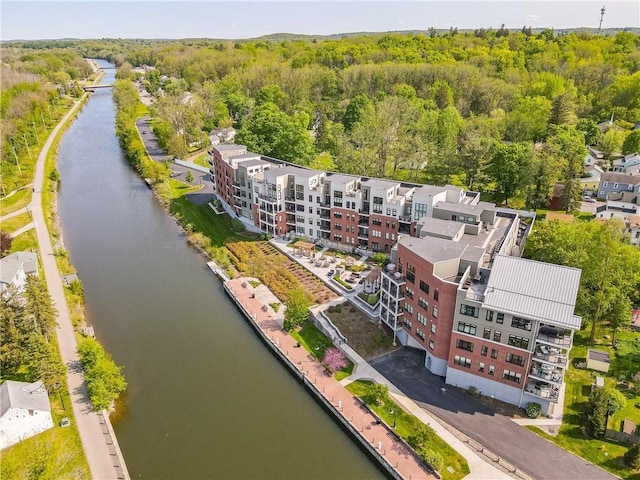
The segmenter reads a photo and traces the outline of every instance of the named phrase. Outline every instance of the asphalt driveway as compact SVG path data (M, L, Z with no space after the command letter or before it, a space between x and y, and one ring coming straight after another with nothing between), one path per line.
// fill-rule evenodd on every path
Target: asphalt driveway
M495 413L476 401L469 395L445 384L444 379L428 372L424 366L425 353L417 349L405 347L369 362L373 367L387 378L400 390L415 401L423 408L478 442L535 478L541 480L606 479L615 479L616 477L585 460L562 449L522 427L506 417Z
M186 183L185 176L187 171L191 171L194 178L192 185L204 185L201 189L196 192L186 195L190 202L199 205L209 203L214 197L213 188L213 184L209 173L204 173L198 170L171 163L172 177ZM148 116L136 119L136 126L140 134L146 149L153 160L162 162L171 160L171 157L159 146L156 138L150 127Z

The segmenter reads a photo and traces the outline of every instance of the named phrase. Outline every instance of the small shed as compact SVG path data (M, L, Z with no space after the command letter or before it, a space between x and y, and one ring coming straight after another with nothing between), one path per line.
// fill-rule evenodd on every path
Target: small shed
M598 376L597 375L595 384L596 388L602 388L605 386L605 382L604 377Z
M299 241L292 245L294 254L299 253L303 256L311 257L315 250L315 244L303 241Z
M587 356L587 368L593 370L604 372L608 372L611 363L610 356L608 352L592 349L588 349Z

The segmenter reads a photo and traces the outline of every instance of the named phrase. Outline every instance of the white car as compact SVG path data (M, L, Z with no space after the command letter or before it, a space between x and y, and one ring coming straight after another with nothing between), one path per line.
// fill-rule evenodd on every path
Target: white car
M583 199L583 201L590 203L596 203L596 200L589 196L584 196Z

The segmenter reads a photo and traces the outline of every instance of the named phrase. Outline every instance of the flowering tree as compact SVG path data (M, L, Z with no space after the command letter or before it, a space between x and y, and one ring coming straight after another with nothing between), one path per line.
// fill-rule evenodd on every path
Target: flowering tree
M348 362L343 352L337 348L333 347L326 350L324 357L322 362L324 366L333 372L340 370L347 366Z

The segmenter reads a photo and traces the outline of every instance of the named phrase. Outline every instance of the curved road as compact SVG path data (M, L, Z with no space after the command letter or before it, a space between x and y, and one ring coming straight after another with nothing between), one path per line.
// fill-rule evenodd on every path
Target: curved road
M93 479L130 479L129 475L108 417L105 411L95 412L90 404L82 369L77 353L77 346L74 331L70 317L61 276L56 263L53 248L44 217L41 191L43 187L45 160L48 152L57 134L67 120L76 113L81 103L79 100L54 129L48 138L38 157L33 185L34 191L30 205L38 241L42 264L48 289L58 313L56 333L61 356L67 368L67 383L76 422L87 461Z

